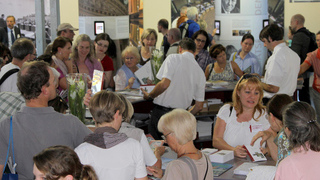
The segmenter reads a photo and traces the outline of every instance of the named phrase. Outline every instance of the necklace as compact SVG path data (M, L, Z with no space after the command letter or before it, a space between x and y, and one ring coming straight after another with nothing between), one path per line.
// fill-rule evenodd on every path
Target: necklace
M188 152L190 153L187 152L180 155L178 155L178 159L179 158L185 155L190 154L199 154L199 150L195 151L197 152Z

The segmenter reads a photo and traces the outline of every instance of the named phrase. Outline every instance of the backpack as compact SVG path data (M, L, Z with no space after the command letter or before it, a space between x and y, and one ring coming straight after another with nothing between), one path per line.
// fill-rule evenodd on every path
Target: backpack
M179 27L180 33L181 31L181 39L185 38L183 37L188 37L189 32L188 28L189 30L189 26L192 22L189 23L186 22L182 23Z

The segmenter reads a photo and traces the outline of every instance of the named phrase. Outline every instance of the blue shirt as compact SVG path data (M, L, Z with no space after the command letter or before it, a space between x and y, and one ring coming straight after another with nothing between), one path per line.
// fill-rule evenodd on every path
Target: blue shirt
M188 29L189 33L188 31L188 37L191 38L194 33L200 30L200 28L199 24L192 20L188 20L185 22L190 23Z
M240 69L246 73L257 73L261 75L261 68L260 64L258 60L258 57L254 54L250 52L246 55L244 59L241 59L240 55L238 54L240 53L242 49L241 48L238 52L233 53L230 57L229 61L233 61L234 55L235 55L235 57L234 61L236 62ZM236 53L236 55L235 54Z

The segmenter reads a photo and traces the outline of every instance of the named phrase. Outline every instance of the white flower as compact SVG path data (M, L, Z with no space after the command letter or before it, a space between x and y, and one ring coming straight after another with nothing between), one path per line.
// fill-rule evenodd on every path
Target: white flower
M76 97L76 92L74 91L73 90L71 94L70 92L70 95L71 99L75 99Z
M78 84L79 89L83 90L84 88L85 90L85 85L84 81L79 81Z
M68 80L69 85L74 85L75 83L75 79L71 77L67 77L67 82Z

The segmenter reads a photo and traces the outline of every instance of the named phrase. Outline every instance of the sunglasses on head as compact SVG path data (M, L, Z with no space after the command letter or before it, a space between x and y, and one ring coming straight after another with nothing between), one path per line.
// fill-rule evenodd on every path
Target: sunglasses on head
M248 73L249 74L244 74L241 78L239 83L243 82L242 81L242 80L247 79L254 77L256 77L260 82L260 77L259 77L256 75L255 75Z

